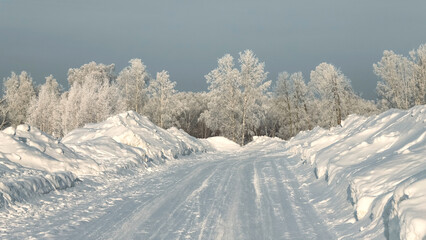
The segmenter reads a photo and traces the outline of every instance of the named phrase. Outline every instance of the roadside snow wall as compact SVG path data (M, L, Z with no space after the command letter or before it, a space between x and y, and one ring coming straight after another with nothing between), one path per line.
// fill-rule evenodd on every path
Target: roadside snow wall
M126 164L125 162L136 164L160 164L168 160L174 159L181 155L187 155L196 152L201 152L205 151L205 145L199 140L175 128L167 130L161 128L149 121L147 117L141 116L131 111L108 118L105 122L94 124L88 124L82 128L74 130L67 134L62 140L63 143L79 154L88 157L95 158L99 164L109 168L118 164ZM113 160L113 163L104 161L110 161Z
M131 111L108 118L106 121L96 124L88 124L83 128L74 130L68 134L60 141L37 129L28 125L19 125L16 129L8 128L0 132L0 208L11 206L16 202L25 201L36 195L45 194L60 189L71 187L79 180L78 176L82 177L87 176L129 173L133 170L157 165L176 158L182 155L205 151L206 144L199 140L190 136L184 132L175 128L165 130L156 126L147 119Z
M101 169L95 161L88 159L84 159L66 146L57 140L35 128L25 125L21 125L16 128L9 128L0 133L0 208L7 207L12 207L15 202L20 202L25 201L36 195L49 193L49 192L74 186L75 182L78 181L76 174L87 174L97 172Z
M392 109L377 116L367 117L351 116L343 122L341 127L336 127L329 130L318 128L301 133L287 142L287 148L290 153L299 155L302 160L312 165L317 178L324 178L329 184L348 194L348 198L354 206L354 214L358 220L368 217L373 221L378 218L383 219L386 237L393 239L426 239L426 106L418 106L406 111Z

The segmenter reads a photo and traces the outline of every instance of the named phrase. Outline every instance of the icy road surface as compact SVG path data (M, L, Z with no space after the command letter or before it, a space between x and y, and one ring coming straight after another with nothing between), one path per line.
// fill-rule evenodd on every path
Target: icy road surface
M242 151L231 153L217 153L201 154L174 161L150 173L141 173L130 176L122 176L101 184L95 180L88 179L73 188L44 196L35 203L21 204L6 214L7 221L1 220L0 238L14 239L26 238L91 239L337 239L336 235L318 214L299 184L284 154L273 154L260 151Z

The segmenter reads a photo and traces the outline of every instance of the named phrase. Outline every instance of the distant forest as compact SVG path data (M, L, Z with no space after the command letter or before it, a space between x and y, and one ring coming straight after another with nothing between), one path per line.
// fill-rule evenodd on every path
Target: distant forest
M373 65L375 74L380 78L376 90L379 98L375 101L365 100L355 93L348 78L334 65L327 63L320 63L311 73L307 82L301 72L291 73L281 72L274 86L268 81L264 63L259 60L251 50L241 52L236 61L229 53L219 59L217 67L204 77L209 85L208 92L176 92L175 87L176 83L171 80L167 71L162 71L153 76L149 74L141 59L132 59L126 67L117 74L114 64L108 65L91 62L80 67L68 69L69 90L65 91L50 74L43 85L35 86L30 75L24 71L19 74L12 72L10 77L4 79L4 92L0 104L0 129L25 123L29 124L56 137L60 138L72 130L83 126L88 123L96 123L118 113L131 110L146 116L157 125L164 128L175 126L196 137L224 136L242 145L250 141L253 136L264 135L288 139L302 131L311 129L317 126L327 128L340 125L349 114L371 115L393 108L407 109L416 105L426 104L426 43L409 53L409 57L397 54L392 51L384 51L383 56L379 62Z

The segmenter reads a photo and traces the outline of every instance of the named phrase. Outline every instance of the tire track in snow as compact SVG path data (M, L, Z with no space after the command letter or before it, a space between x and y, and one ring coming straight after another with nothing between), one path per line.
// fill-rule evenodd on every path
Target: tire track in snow
M240 178L237 170L241 162L232 160L227 156L221 164L220 169L215 177L216 183L210 185L210 192L213 192L211 199L211 205L205 209L207 209L202 225L198 239L232 239L234 238L231 230L237 225L239 220L235 218L238 213L238 206L240 201L239 196L239 184L235 184L235 180ZM203 201L207 203L209 201Z
M263 196L267 197L264 202L268 203L262 207L261 211L268 213L268 221L266 224L269 229L270 239L287 239L296 236L301 236L292 208L285 189L281 188L278 184L281 180L281 176L276 175L272 165L269 160L263 159L259 164L261 168L264 181L262 188Z
M261 202L261 195L260 184L259 175L256 168L254 162L253 164L253 168L254 172L253 177L253 184L256 195L256 204L257 208L260 208Z
M328 239L333 239L338 238L324 226L328 226L321 220L321 218L310 203L304 193L300 191L300 186L297 181L296 178L289 168L288 164L284 161L278 161L275 159L271 161L276 175L284 176L285 180L283 182L279 183L285 190L292 200L288 201L293 204L292 205L297 217L296 221L298 225L305 233L308 228L311 233L311 237L314 236L317 238L328 236ZM310 219L310 221L305 221L306 219Z
M209 181L219 169L215 168L201 184L198 188L191 192L191 194L178 204L170 214L166 221L163 221L161 225L159 225L157 230L149 239L155 239L163 233L169 228L173 229L178 229L175 233L179 235L184 234L186 229L189 229L189 233L193 227L198 225L198 219L200 215L200 193L204 191L209 185ZM187 219L183 222L179 221L173 221L176 217L179 219ZM189 237L186 234L185 238Z
M250 152L237 154L223 153L209 155L211 158L189 166L183 165L177 167L168 172L154 176L150 179L143 179L138 183L136 177L131 189L138 189L135 194L124 197L113 206L106 209L108 213L83 225L78 226L75 230L78 234L66 236L75 239L256 239L331 239L335 238L321 220L307 199L304 192L299 190L299 184L285 158L281 155L270 155L266 152L256 153Z
M156 229L157 224L164 227L164 222L170 219L171 215L167 212L175 212L174 210L178 208L182 202L181 198L185 197L189 194L193 192L194 184L195 183L199 182L199 179L206 175L214 166L208 165L202 165L193 171L189 177L172 185L170 191L155 198L149 204L145 205L141 208L136 210L135 214L125 221L114 233L112 239L133 239L134 234L138 233L144 235L144 229L139 229L139 227L153 227L149 230ZM153 239L150 237L146 239Z

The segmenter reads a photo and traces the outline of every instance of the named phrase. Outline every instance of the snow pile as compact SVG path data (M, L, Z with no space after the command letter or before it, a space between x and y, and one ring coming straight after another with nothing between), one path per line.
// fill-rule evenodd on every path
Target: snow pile
M99 166L95 161L88 159L83 159L66 146L50 136L35 128L25 125L20 125L15 129L10 127L0 132L0 208L7 206L11 206L14 202L26 200L37 194L44 194L59 189L70 187L78 180L75 174L85 174L99 171Z
M0 208L7 206L12 206L14 202L22 202L38 194L44 194L56 190L74 186L79 177L86 176L101 175L107 173L116 174L122 172L151 166L175 158L181 155L187 155L193 152L205 152L205 143L175 128L165 130L156 126L145 117L140 116L134 112L127 112L110 118L105 121L97 124L89 124L83 128L74 130L68 134L60 141L37 129L28 125L21 125L16 128L9 128L0 133Z
M224 137L220 136L215 136L217 137L211 137L206 139L202 139L208 147L208 150L213 151L229 152L233 152L240 151L242 148L236 143Z
M390 110L377 116L367 118L356 116L351 116L343 122L342 127L337 127L327 130L316 128L311 131L301 133L287 143L288 153L297 154L305 161L313 165L317 178L323 178L331 185L337 188L342 192L347 190L348 198L353 204L355 217L359 220L369 217L373 222L382 219L385 226L385 235L389 237L400 237L404 239L422 239L426 234L426 160L426 106L418 106L406 111L398 110Z
M0 208L7 207L13 207L14 202L20 202L25 201L36 195L49 193L50 192L67 188L74 186L75 182L80 181L75 175L70 172L63 172L49 173L38 171L25 170L23 171L19 171L21 176L18 178L1 178L0 183ZM3 162L0 158L0 167ZM16 175L17 171L14 172Z
M167 130L169 133L181 140L184 145L183 152L184 150L185 154L189 154L193 152L203 152L205 151L207 146L201 141L200 140L196 138L191 136L187 133L181 129L177 129L176 127L172 127Z
M283 150L286 142L283 140L279 138L275 137L273 138L265 136L254 136L252 141L244 146L245 149L248 149L260 151L267 151L274 150L281 147Z
M426 236L426 171L422 171L417 174L407 179L398 185L392 197L389 219L389 228L390 232L389 236L396 236L400 235L400 239L424 239Z
M69 133L63 138L62 142L84 156L92 157L99 161L105 160L118 159L126 161L129 159L136 164L152 162L157 164L171 159L176 158L180 155L187 155L193 152L199 152L204 150L203 144L194 138L176 129L172 129L168 131L156 126L145 117L139 115L133 111L129 111L109 118L103 122L95 124L88 124L82 128L74 130Z
M84 159L66 146L47 134L34 127L24 124L25 125L20 125L15 129L11 127L0 133L0 157L5 158L24 167L50 172L63 171L71 171L77 174L85 174L100 170L98 165L93 161L89 159Z

